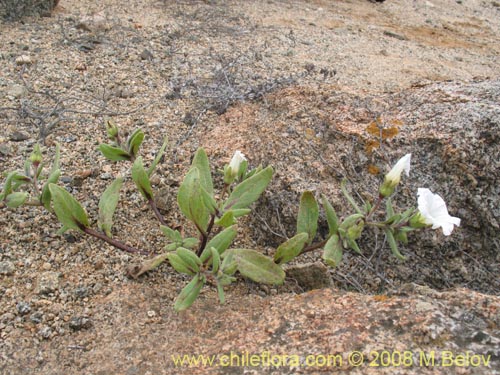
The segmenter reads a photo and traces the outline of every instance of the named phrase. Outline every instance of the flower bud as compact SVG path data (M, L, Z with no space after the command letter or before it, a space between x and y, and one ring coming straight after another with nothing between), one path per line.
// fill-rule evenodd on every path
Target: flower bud
M42 156L39 144L36 144L33 149L33 151L30 156L29 159L34 166L36 167L40 164L42 160Z
M243 162L247 160L244 155L241 151L237 150L234 154L229 164L225 169L225 173L224 180L226 184L230 184L231 183L235 180L238 175L241 166Z
M355 224L348 228L347 232L347 236L349 239L354 241L360 237L364 228L364 221L360 221L359 223Z
M406 175L409 176L410 166L411 154L405 154L396 164L385 176L384 181L381 187L379 192L382 197L387 197L393 194L395 188L399 183L401 179L401 175L404 170Z
M107 133L108 137L112 140L114 140L118 135L119 130L116 124L113 120L109 119L107 120L106 121L106 125Z

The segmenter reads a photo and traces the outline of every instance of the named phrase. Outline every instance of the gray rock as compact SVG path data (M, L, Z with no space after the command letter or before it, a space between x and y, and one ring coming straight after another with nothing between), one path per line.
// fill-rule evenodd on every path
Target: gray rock
M0 153L1 155L8 156L12 154L12 151L9 145L3 143L1 144L0 145Z
M14 131L14 132L10 134L10 140L13 141L17 142L24 141L28 139L29 139L30 135L24 132L18 131Z
M289 266L286 271L287 276L295 280L300 287L305 291L317 289L327 288L332 286L332 280L327 268L322 262L317 262L313 263L309 263Z
M53 272L49 271L43 273L38 277L36 290L38 294L49 294L55 292L59 287L59 280L60 274L57 272Z
M153 60L153 53L147 49L145 49L141 52L140 57L143 60Z
M44 339L48 339L51 337L52 333L52 329L49 327L47 326L45 326L38 331L39 336L40 336Z
M82 316L74 316L69 322L69 328L70 328L75 331L85 329L92 327L92 322L88 317Z
M31 311L31 307L30 304L24 301L20 301L22 302L18 302L16 306L17 311L22 315L26 315L27 314Z
M25 86L18 84L14 84L7 88L6 92L7 96L9 96L18 99L23 97L27 94L27 90Z
M88 288L81 286L83 287L77 287L74 292L75 296L78 298L84 298L88 296L89 295L89 291Z
M11 275L13 274L15 270L15 266L13 262L7 261L3 261L1 262L0 263L0 275Z
M42 322L43 320L43 313L39 311L38 311L31 314L30 319L33 323L38 324Z

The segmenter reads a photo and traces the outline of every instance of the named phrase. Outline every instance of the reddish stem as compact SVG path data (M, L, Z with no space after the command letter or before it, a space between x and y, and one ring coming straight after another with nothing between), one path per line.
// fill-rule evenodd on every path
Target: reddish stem
M87 227L81 228L84 233L102 240L113 246L117 248L133 254L138 254L149 255L149 252L129 246L122 242L118 240L108 237L103 233Z

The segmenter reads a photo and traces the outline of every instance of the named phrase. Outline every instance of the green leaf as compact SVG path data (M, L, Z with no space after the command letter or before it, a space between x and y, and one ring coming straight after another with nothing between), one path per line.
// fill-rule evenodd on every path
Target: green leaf
M235 218L236 218L247 215L248 214L251 212L251 209L232 209L233 214Z
M325 245L323 255L323 259L326 263L332 267L338 266L342 260L343 252L343 247L339 237L336 233L330 237L330 238Z
M237 221L235 220L233 211L232 210L226 211L222 217L214 221L215 224L226 228L236 224Z
M15 177L20 175L18 172L14 171L8 174L4 183L4 187L3 188L2 193L0 196L0 197L3 201L7 196L13 192L12 185L13 180Z
M211 214L215 215L217 211L217 203L215 199L212 194L208 193L203 187L201 191L203 203L210 213Z
M238 266L238 271L244 276L258 283L280 285L284 282L285 276L285 272L270 258L254 250L248 249L232 249L231 252Z
M182 241L182 247L189 249L191 249L196 246L199 242L198 238L190 237L183 240Z
M61 144L57 143L56 144L55 154L50 174L52 174L58 170L60 170L60 145Z
M247 179L235 187L231 194L226 201L223 208L225 209L236 209L247 208L258 199L271 180L273 172L273 168L269 166L258 173Z
M154 160L150 166L147 172L150 178L155 169L157 165L160 161L164 154L167 146L168 146L168 137L165 137L163 143Z
M386 219L388 219L394 216L395 214L393 207L391 198L389 197L386 202Z
M153 193L150 182L149 178L144 168L143 164L142 157L138 157L133 164L131 172L133 181L134 181L139 191L144 198L149 201L153 199Z
M131 156L129 153L122 149L118 147L111 146L107 144L99 144L99 149L103 155L104 156L108 159L112 161L131 160Z
M185 177L178 191L177 200L179 206L183 214L189 219L194 222L199 230L206 231L209 220L209 214L208 210L203 202L202 190L199 171L197 167L192 167Z
M394 256L401 260L406 260L406 258L400 253L395 239L392 230L388 228L384 230L388 242L392 252Z
M231 251L227 251L221 256L223 259L220 269L224 275L229 276L231 276L237 271L238 265L234 259L233 253ZM230 279L225 280L230 282L226 284L224 283L221 285L228 285L234 280ZM221 279L221 276L219 276L218 280L222 283L225 279Z
M128 151L129 154L134 158L137 156L139 148L142 143L144 139L144 134L141 129L136 129L129 137L127 141Z
M294 258L299 255L308 239L308 233L299 233L282 244L278 247L276 252L274 256L274 261L279 264L283 264L290 261Z
M161 225L160 228L160 229L166 237L170 240L174 242L182 243L182 239L183 240L181 235L178 230L174 230L166 226Z
M180 247L176 249L176 254L187 264L190 269L196 272L198 272L202 263L198 256L192 251L188 249L182 248L184 247Z
M51 195L49 187L49 184L55 184L58 182L61 172L59 169L55 169L50 175L47 180L42 189L42 193L40 199L41 202L48 211L51 211Z
M211 255L210 250L212 247L218 250L219 254L222 255L226 250L230 246L237 234L236 226L232 226L225 229L221 232L215 236L207 243L203 252L200 257L201 261L204 263L209 259Z
M220 303L220 304L224 304L225 302L225 297L223 287L218 281L217 286L217 290Z
M325 210L328 225L329 229L329 236L331 236L338 233L338 217L334 208L333 207L324 195L322 195L322 204Z
M210 249L212 257L212 273L216 275L219 269L221 261L220 256L218 250L212 247Z
M6 199L6 203L7 207L14 208L16 208L24 204L24 203L27 199L29 194L26 192L15 192L8 195L7 195Z
M359 254L363 254L362 253L356 241L351 239L347 239L347 243L349 247Z
M83 230L83 228L89 227L88 217L84 209L76 199L64 189L56 185L51 183L49 187L52 198L54 210L58 219L63 225L67 229Z
M319 214L319 208L315 198L312 192L307 191L302 194L301 198L300 203L297 221L297 233L308 233L308 244L311 244L316 234Z
M176 300L173 308L177 311L182 311L190 307L194 302L200 293L205 281L200 275L195 275L193 279L184 287L179 295Z
M107 237L112 237L111 233L111 229L113 222L113 216L116 209L119 198L119 192L121 188L123 182L123 178L119 177L112 182L104 192L101 197L99 202L98 223L98 227L103 230Z
M177 253L169 252L166 255L171 265L177 272L186 274L191 275L195 275L196 271L191 268Z
M214 192L212 179L210 170L209 161L206 153L203 148L199 148L195 154L192 163L192 167L196 167L198 169L200 178L200 183L203 189L212 196Z
M348 229L352 226L356 224L356 223L359 219L364 218L364 214L353 214L344 219L344 220L340 225L338 228L339 233L344 237L346 236L347 232Z
M360 208L358 206L353 198L348 192L346 188L347 179L345 178L344 178L341 183L341 190L343 194L351 205L356 211L359 214L363 213L362 212Z

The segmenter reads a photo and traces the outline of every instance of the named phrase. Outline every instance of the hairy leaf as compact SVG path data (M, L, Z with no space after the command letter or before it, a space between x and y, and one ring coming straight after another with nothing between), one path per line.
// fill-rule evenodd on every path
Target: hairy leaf
M84 209L76 199L64 189L54 184L49 184L49 187L52 198L54 210L58 219L66 229L70 229L83 230L83 228L89 227L88 217Z
M325 245L323 255L323 259L326 263L332 267L338 266L342 260L343 252L343 247L339 237L336 233L330 237L330 238Z
M99 149L103 155L104 156L108 159L112 161L131 160L131 156L129 153L118 147L111 146L107 144L99 144Z
M142 157L138 157L133 164L131 174L132 174L132 178L136 185L139 191L144 198L149 201L153 198L153 193L150 182L149 178L144 168L143 164Z
M248 249L232 249L231 252L238 266L238 271L244 276L256 282L260 283L278 285L282 284L285 278L285 274L281 267L275 263L272 259L254 250Z
M116 209L119 198L119 192L121 188L123 182L123 178L119 177L113 181L103 193L99 202L98 223L98 227L105 232L106 236L111 237L111 230L113 222L113 216Z
M215 236L207 243L203 252L200 258L202 262L206 262L211 256L210 249L212 247L218 250L219 254L222 255L232 243L237 234L236 226L232 226L225 229L221 232Z
M235 187L231 194L226 201L223 208L226 209L236 209L247 208L258 199L269 183L272 177L273 171L272 167L269 166L258 173L247 179Z
M185 286L177 298L173 308L177 311L181 311L186 309L190 307L194 302L198 296L204 284L205 280L199 275L195 275L193 279Z
M307 191L302 194L300 202L299 211L297 221L297 233L308 233L308 244L312 243L313 240L316 234L319 215L319 208L315 198L312 192Z
M308 239L308 233L299 233L282 244L278 247L276 252L274 256L274 261L279 264L283 264L290 261L298 255L299 255Z
M195 223L197 227L203 231L207 229L209 218L209 214L208 210L203 202L203 198L201 190L200 174L198 168L192 167L185 177L178 191L177 200L179 206L183 214L189 219Z

